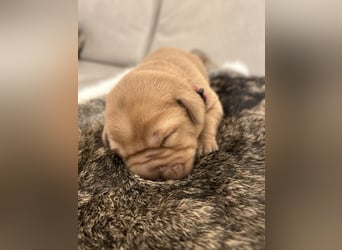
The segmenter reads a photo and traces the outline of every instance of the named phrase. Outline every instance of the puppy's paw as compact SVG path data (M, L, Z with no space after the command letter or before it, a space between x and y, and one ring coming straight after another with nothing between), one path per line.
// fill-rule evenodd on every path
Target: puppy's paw
M200 138L198 141L198 147L197 151L198 155L201 155L210 153L218 150L219 149L218 145L216 141L216 138L212 137L213 138Z

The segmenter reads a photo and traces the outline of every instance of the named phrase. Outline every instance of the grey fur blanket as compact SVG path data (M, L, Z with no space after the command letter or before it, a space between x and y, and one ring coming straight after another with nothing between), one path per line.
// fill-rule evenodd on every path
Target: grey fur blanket
M225 109L225 116L220 126L218 137L220 150L196 159L192 173L184 179L175 181L157 182L144 180L126 170L121 160L114 154L105 150L101 141L103 112L105 103L103 99L96 99L78 106L79 114L78 183L79 187L78 196L78 249L263 249L265 244L265 103L264 78L253 78L233 77L221 71L210 75L212 85L219 95Z

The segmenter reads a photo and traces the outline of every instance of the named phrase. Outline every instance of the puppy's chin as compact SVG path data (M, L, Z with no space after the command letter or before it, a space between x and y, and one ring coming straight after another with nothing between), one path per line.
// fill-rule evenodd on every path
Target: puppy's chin
M129 170L136 174L145 179L154 180L173 180L180 179L187 176L192 170L195 157L195 149L191 149L175 152L172 156L168 157L169 160L163 158L159 160L158 159L154 160L149 160L145 163L138 164L128 165Z

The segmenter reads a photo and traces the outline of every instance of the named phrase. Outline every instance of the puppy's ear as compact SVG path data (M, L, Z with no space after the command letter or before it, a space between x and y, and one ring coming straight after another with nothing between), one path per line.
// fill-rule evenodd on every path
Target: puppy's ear
M189 96L183 95L176 99L177 104L183 108L184 108L191 122L196 125L196 124L200 124L204 122L205 109L203 101L199 97L194 91L195 95L194 96L191 92Z
M108 137L105 129L104 127L102 134L102 139L104 146L104 147L109 148L110 145L109 144Z
M109 139L105 129L104 129L102 133L102 142L103 140L104 147L110 150L119 155L121 155L119 149L119 145L114 141Z

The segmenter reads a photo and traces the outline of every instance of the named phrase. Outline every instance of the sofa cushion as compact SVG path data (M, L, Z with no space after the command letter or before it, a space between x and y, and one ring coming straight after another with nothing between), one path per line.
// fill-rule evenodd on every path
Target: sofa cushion
M79 60L78 63L78 91L80 91L85 88L94 85L101 83L103 81L111 78L124 70L124 68L115 66L111 66L103 64L85 61L83 60Z
M142 0L138 1L126 0L78 0L79 27L84 31L86 38L86 43L82 52L81 57L83 59L102 62L124 66L135 64L143 58L150 42L159 6L160 0Z
M202 49L212 57L219 65L225 61L241 61L248 65L251 74L264 75L265 67L265 0L251 0L247 1L235 0L221 0L205 1L191 0L173 0L171 1L163 1L155 36L152 47L152 50L165 46L176 46L187 50L195 48Z

